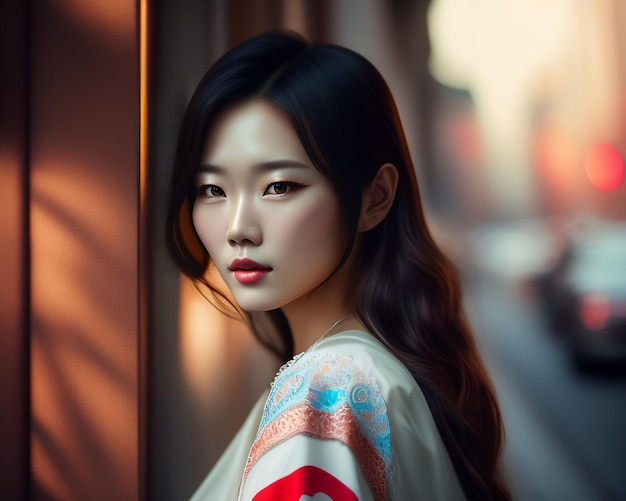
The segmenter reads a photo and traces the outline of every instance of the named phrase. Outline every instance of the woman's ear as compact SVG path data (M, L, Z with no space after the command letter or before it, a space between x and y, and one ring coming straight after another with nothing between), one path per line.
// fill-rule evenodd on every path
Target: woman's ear
M369 185L363 190L362 199L362 207L358 225L358 231L363 232L369 231L378 225L387 215L394 201L398 182L398 172L395 166L388 162L380 167L375 177Z

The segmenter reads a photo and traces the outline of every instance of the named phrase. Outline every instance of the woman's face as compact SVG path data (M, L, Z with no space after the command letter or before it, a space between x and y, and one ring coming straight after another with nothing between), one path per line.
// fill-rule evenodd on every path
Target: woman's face
M267 311L306 300L308 293L324 282L336 267L344 251L346 240L341 221L338 199L330 182L313 166L288 119L277 108L263 101L252 100L231 107L221 114L211 127L206 139L201 163L196 178L198 193L193 210L194 227L220 273L241 307L248 311ZM322 288L342 286L334 280L324 284Z

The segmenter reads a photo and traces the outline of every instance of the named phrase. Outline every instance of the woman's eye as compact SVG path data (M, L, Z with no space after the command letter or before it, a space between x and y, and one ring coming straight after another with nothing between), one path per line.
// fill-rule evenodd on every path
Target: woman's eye
M269 184L264 193L264 195L284 195L302 186L292 182L275 182L270 184Z
M217 198L225 196L225 192L219 187L215 185L203 185L198 190L200 195L207 198Z

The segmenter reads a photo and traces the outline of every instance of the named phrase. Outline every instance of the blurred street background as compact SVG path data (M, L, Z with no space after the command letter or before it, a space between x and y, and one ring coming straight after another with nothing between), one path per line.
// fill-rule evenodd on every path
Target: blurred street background
M430 193L435 220L441 218L443 241L463 271L466 280L467 308L500 397L507 433L505 460L516 500L626 500L626 484L623 473L626 462L626 379L624 375L626 327L626 187L624 183L626 140L626 39L619 28L626 20L623 2L468 2L443 0L431 2L428 18L432 53L428 67L439 85L434 113L436 172Z
M626 417L626 381L620 369L597 367L594 372L583 372L574 364L570 350L562 337L547 326L541 303L531 285L521 280L478 272L466 285L468 308L482 351L499 395L507 436L504 458L515 497L520 500L623 500L625 489L623 475L625 432L623 424Z

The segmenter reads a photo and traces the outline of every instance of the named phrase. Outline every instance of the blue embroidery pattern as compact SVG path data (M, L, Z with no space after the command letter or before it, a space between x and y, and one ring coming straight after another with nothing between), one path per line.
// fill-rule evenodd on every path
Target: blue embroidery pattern
M386 405L374 381L372 361L365 356L356 361L351 354L317 351L305 355L277 378L271 390L266 403L257 436L261 434L262 430L277 417L288 410L304 403L316 410L331 414L347 404L363 435L375 448L390 471L392 463L392 455L390 437L390 428Z

